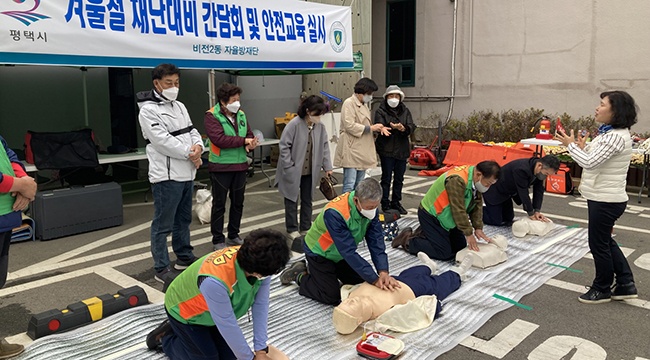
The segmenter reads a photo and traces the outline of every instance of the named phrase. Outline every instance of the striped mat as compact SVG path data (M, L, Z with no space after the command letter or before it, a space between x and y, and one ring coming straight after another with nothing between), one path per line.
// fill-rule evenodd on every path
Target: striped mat
M556 225L546 237L528 236L516 239L510 234L510 229L486 226L485 231L489 237L500 233L509 239L508 261L495 267L484 270L472 268L468 273L468 280L463 283L460 289L445 299L441 316L428 329L406 334L393 334L407 345L401 359L433 359L456 346L464 339L476 331L495 314L512 306L509 302L496 299L494 293L518 301L564 269L546 263L570 266L588 252L587 241L587 230ZM167 359L166 355L147 350L144 341L147 334L165 318L162 304L154 304L125 311L93 324L66 333L50 336L34 341L18 359L94 359ZM292 359L299 360L324 359L360 359L354 348L361 335L361 329L350 335L340 335L336 333L331 322L332 308L300 296L295 285L286 287L281 285L277 276L272 279L269 321L269 342L285 352ZM396 274L408 267L419 264L417 258L387 244L387 251L392 274ZM247 339L252 340L252 324L246 315L239 320ZM398 220L401 227L407 226L418 227L417 219L408 217ZM438 262L438 273L448 270L452 263ZM367 248L361 244L359 253L370 260Z

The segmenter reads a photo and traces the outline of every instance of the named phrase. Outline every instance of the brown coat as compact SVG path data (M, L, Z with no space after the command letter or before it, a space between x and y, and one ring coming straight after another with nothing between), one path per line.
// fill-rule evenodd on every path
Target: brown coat
M371 115L369 109L354 95L344 101L341 112L340 134L334 159L334 167L353 168L360 170L373 168L377 166L377 159L374 141L374 137L372 131L366 131L366 128L372 125Z

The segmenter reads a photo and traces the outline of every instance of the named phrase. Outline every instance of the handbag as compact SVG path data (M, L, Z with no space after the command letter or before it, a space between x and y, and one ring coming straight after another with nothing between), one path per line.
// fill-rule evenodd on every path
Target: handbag
M333 186L338 184L338 180L334 176L330 175L326 175L321 178L319 188L321 192L327 200L332 200L338 196L335 190Z

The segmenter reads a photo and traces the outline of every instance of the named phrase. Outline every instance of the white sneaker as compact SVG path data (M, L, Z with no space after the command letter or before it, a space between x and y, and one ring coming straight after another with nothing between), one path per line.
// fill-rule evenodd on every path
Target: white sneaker
M437 269L437 265L426 253L422 252L418 252L417 255L418 259L422 262L422 264L430 268L432 276L435 273Z
M287 235L293 240L301 236L303 236L299 233L301 232L295 231L292 232Z

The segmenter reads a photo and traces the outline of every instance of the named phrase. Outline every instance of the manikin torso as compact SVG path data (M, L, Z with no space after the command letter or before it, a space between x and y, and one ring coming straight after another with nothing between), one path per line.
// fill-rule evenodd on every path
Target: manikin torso
M365 282L351 292L348 298L342 301L338 307L349 314L353 314L360 317L361 323L376 318L397 304L404 304L411 300L415 299L415 295L409 286L400 281L401 287L393 291L387 290L383 290L375 286Z

